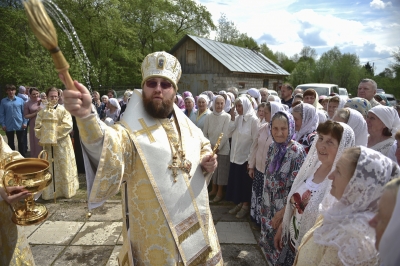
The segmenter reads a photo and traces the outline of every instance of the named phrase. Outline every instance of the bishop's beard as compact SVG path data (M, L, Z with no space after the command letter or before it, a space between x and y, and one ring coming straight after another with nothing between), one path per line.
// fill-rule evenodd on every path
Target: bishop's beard
M161 103L157 102L154 102L151 96L147 96L143 89L142 93L142 97L145 110L152 116L155 118L167 118L169 114L171 114L173 110L173 109L175 94L172 95L171 98L164 98Z

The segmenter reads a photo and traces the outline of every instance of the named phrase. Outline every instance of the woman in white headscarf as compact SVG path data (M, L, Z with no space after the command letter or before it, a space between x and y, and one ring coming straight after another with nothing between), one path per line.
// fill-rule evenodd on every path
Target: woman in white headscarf
M349 108L344 108L337 110L337 111L333 119L334 121L341 122L348 124L353 130L355 135L355 146L363 145L361 146L367 146L368 140L368 135L367 124L364 118L361 114L361 113L353 109Z
M248 94L256 100L257 106L261 103L261 95L258 89L254 88L252 88L248 90L247 93Z
M267 102L264 111L264 119L267 123L262 124L258 132L258 137L254 140L250 149L249 170L249 175L253 180L252 190L251 205L250 215L254 222L259 226L261 226L261 208L264 179L265 164L269 147L272 142L272 137L270 133L269 125L272 117L274 116L276 112L284 110L281 104L276 102Z
M192 122L198 127L202 130L203 130L205 118L212 112L208 109L209 100L210 101L207 95L203 94L200 94L197 99L197 108L199 108L195 111L195 115L193 118Z
M370 109L368 113L366 121L369 135L368 140L368 147L372 149L380 152L384 155L387 156L391 147L395 141L394 136L400 128L400 120L398 115L395 109L391 107L379 105Z
M232 137L230 157L230 167L227 191L227 201L232 201L238 206L236 206L228 212L236 215L237 218L242 218L249 213L252 189L252 180L248 174L247 169L251 146L253 142L257 137L258 129L258 119L255 114L254 110L247 95L240 95L235 101L235 108L238 114L236 117L233 111L231 113L231 119L229 127L229 131Z
M354 146L354 134L352 130L348 125L331 121L327 121L318 126L317 130L318 134L315 139L310 151L301 167L288 195L282 223L275 238L276 248L283 250L279 259L279 261L285 265L292 263L297 249L303 237L308 230L312 228L319 214L319 205L327 193L328 195L332 182L328 178L329 174L333 172L338 161L345 149Z
M318 100L319 100L318 93L313 89L307 89L303 94L303 102L306 103L311 104L316 108L319 119L319 123L321 123L325 122L328 118L327 114L324 110L322 105L320 104Z
M213 112L205 117L203 132L205 137L209 139L213 149L221 133L224 134L221 140L220 145L217 152L218 157L217 158L218 164L217 168L214 172L212 178L212 189L209 195L210 197L215 196L213 200L214 203L221 201L223 198L223 189L228 183L229 169L230 165L229 156L230 148L228 138L229 140L229 124L231 116L227 113L223 109L225 105L225 99L224 95L217 95L213 102Z
M369 225L375 229L376 236L375 247L379 250L380 264L382 266L389 266L400 265L400 254L399 250L400 242L399 234L400 230L400 222L399 224L400 216L400 178L396 178L385 185L385 189L379 203L379 210L372 220L370 220Z
M108 108L106 111L106 118L111 118L114 122L118 121L118 116L119 118L121 108L119 103L117 99L115 98L111 98L108 100L107 107Z
M230 96L226 93L227 92L223 90L218 93L221 95L225 95L226 97L225 105L224 107L224 111L227 113L229 113L232 107L232 102Z
M296 131L295 140L301 144L302 144L306 152L308 152L313 142L316 135L316 130L318 126L319 122L319 117L318 117L316 108L312 105L305 103L301 103L293 107L292 114L294 118L295 122L295 127Z
M321 215L312 229L304 236L299 248L297 257L294 265L378 265L378 254L374 246L374 230L367 224L378 209L378 201L381 197L384 189L384 185L392 179L398 177L400 173L400 168L396 163L380 153L360 145L346 150L336 165L335 171L329 177L332 181L332 187L329 194L336 199L331 207L321 210Z

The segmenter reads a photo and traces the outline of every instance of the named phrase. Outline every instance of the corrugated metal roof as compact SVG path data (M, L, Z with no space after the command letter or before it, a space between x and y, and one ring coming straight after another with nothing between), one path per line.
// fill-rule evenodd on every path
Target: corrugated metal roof
M260 74L283 75L291 75L288 72L268 58L261 53L247 48L244 48L208 39L190 35L186 35L171 49L171 53L175 52L186 39L190 38L204 49L217 60L232 72L253 73Z

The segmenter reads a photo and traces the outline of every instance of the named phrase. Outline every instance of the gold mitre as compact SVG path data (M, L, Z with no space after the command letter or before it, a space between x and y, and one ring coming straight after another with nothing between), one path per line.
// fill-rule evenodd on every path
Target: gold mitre
M142 88L144 83L148 79L152 77L157 77L164 78L168 80L173 84L176 91L178 90L177 84L181 76L181 66L177 58L170 54L164 51L160 52L155 52L146 56L142 64L141 70L142 74Z

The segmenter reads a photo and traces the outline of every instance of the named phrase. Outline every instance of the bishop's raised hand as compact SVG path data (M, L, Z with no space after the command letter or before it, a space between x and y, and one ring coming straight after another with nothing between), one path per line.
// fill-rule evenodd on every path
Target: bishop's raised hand
M82 118L87 117L91 113L92 109L92 98L90 93L88 89L82 84L77 81L74 81L75 88L68 88L63 92L64 100L64 106L74 117ZM58 75L61 80L65 84L64 76L61 74Z

